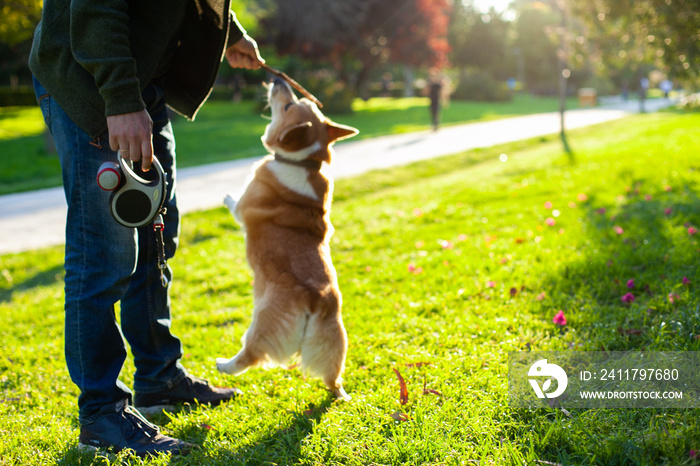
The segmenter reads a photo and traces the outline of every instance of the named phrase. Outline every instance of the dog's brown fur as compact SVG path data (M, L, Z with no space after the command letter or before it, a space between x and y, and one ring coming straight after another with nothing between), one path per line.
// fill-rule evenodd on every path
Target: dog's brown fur
M341 385L347 346L347 335L341 318L341 295L330 252L330 239L333 232L330 217L333 182L322 170L283 163L268 155L254 168L254 176L238 202L227 197L227 204L246 231L247 258L254 272L254 305L253 320L243 339L243 348L231 359L217 359L217 368L224 373L239 374L251 367L284 365L296 356L301 356L301 367L312 375L320 377L337 398L350 399ZM357 134L356 129L334 123L323 115L314 104L305 99L297 100L290 88L283 81L276 81L269 91L272 119L263 136L263 143L271 152L298 162L302 160L330 164L332 156L332 145L335 141Z

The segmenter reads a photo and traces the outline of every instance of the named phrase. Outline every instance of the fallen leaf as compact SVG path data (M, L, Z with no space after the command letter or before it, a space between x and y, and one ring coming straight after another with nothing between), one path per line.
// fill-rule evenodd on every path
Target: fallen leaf
M430 362L418 362L416 363L409 363L405 364L406 367L411 368L417 368L421 367L425 365L428 366L433 364Z
M396 412L391 415L391 416L393 419L399 422L406 422L410 420L410 418L405 414L400 412Z
M393 369L396 374L399 381L400 389L400 401L401 405L404 405L408 403L409 396L406 384L404 379L401 374L396 368Z

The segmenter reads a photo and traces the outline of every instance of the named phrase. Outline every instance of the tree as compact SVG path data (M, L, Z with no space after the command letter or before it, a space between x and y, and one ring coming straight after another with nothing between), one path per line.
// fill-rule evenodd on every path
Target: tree
M450 56L452 64L462 69L467 68L477 68L487 72L492 76L497 76L504 80L508 78L508 67L504 67L507 57L507 41L510 23L503 19L502 15L492 9L487 13L480 13L472 5L457 1L453 12L449 38L452 51Z
M27 63L33 32L41 17L42 0L4 0L0 5L0 82L5 83L9 81L12 87L17 86L20 82L29 80L30 76Z
M326 72L331 67L342 86L351 86L356 92L363 87L371 70L385 63L440 67L446 66L449 47L447 36L451 1L447 0L352 0L338 1L302 0L291 2L284 0L273 0L276 7L271 15L261 19L262 30L269 32L260 41L273 45L278 53L285 55L293 55L317 64L323 64Z
M560 18L550 5L543 2L521 2L517 5L518 17L514 27L515 44L522 54L524 66L523 74L525 88L533 92L541 94L555 94L558 84L559 69L558 58L559 40L553 32L559 26Z
M700 74L700 3L696 0L571 0L573 13L587 24L589 39L596 49L594 56L599 69L603 71L628 67L639 77L645 73L644 64L651 64L657 66L676 78L697 84Z
M42 0L4 0L0 9L0 41L10 46L12 46L31 38L34 30L41 17L42 5Z

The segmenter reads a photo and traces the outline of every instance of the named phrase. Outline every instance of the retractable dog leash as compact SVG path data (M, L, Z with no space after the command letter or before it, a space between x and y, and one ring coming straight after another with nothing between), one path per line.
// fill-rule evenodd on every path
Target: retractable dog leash
M112 192L109 202L110 211L115 220L123 226L133 228L144 226L152 222L155 234L157 246L158 264L162 286L167 286L167 279L165 275L167 264L165 256L163 233L164 227L163 215L166 210L163 206L165 199L167 183L167 177L159 161L154 155L152 162L152 169L147 172L140 171L141 175L136 173L131 161L118 156L119 163L111 162L106 162L101 165L97 174L97 182L99 187L106 191Z

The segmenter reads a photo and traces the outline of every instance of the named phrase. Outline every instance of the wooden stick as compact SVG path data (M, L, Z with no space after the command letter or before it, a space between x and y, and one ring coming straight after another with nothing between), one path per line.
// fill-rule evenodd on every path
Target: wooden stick
M276 76L284 80L288 83L294 88L310 100L316 104L319 108L323 108L323 104L314 96L293 79L283 72L275 69L266 64L262 63L260 65L263 69Z

